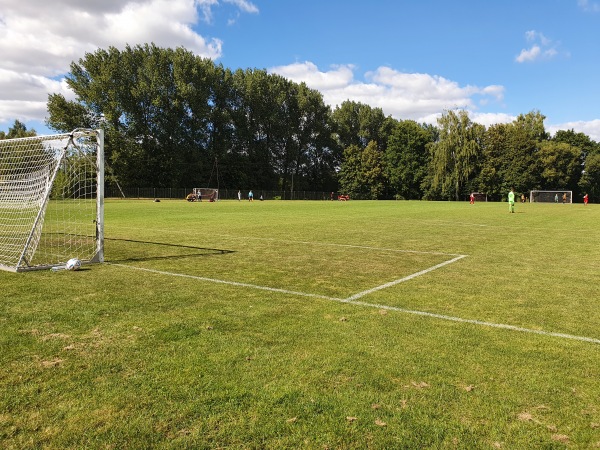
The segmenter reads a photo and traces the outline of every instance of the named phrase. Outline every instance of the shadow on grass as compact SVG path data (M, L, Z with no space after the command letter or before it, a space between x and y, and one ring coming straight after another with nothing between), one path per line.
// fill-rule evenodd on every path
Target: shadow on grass
M116 238L105 238L106 241L111 241L156 246L161 246L170 248L183 250L183 252L175 254L169 254L165 255L132 257L112 259L105 258L105 261L109 263L117 263L134 262L160 260L165 260L186 257L203 257L235 253L235 251L231 250L211 248L202 247L178 244L136 240ZM189 252L184 251L189 250Z

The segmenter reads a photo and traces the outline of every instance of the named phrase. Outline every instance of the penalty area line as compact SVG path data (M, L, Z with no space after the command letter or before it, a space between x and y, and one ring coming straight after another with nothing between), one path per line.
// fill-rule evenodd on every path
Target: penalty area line
M512 325L469 319L422 311L408 309L386 305L376 304L360 301L356 299L368 294L364 291L360 297L355 295L345 299L338 298L321 295L268 287L246 283L228 281L184 274L137 267L118 263L107 263L107 264L161 275L178 277L248 288L257 289L272 292L321 299L335 302L408 314L448 321L462 323L539 335L591 343L596 344L600 344L600 339L586 337L548 331L531 329ZM409 276L413 278L423 273L427 273L451 262L455 262L453 259L441 264ZM372 292L384 288L380 286L369 291ZM391 282L397 284L403 281L396 280L398 282ZM410 278L404 277L403 282ZM463 256L454 259L459 259Z
M467 256L468 255L460 255L454 258L443 262L407 276L373 288L360 292L349 297L347 300L350 301L356 300L364 296L396 285L413 279L455 262Z

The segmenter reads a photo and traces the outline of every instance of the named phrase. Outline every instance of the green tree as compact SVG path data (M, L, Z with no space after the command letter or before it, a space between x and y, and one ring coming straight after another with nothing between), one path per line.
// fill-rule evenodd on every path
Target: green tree
M384 133L389 127L386 122L386 118L380 108L374 108L368 105L348 100L344 102L333 111L333 118L335 125L335 131L340 148L346 148L354 144L364 149L371 141L376 142L379 149L383 151L388 136Z
M581 150L582 164L588 154L600 153L600 145L594 141L590 139L590 137L583 133L577 133L572 129L570 130L558 130L553 138L553 141L565 143L578 148Z
M503 174L507 164L505 161L506 156L509 152L508 143L508 137L510 125L506 124L496 124L489 127L484 134L483 141L481 168L477 177L475 190L487 194L489 198L499 200L504 194L504 189Z
M332 191L337 189L335 177L335 164L336 144L333 138L332 127L331 110L324 102L320 92L309 88L302 82L298 87L296 95L298 103L299 116L297 126L291 129L296 131L292 139L297 141L299 149L298 156L295 162L294 171L294 176L301 181L299 189L312 190Z
M363 149L357 145L352 145L344 150L344 160L339 175L340 185L340 189L345 193L356 199L378 199L383 192L385 185L385 176L382 153L378 150L376 142L372 141Z
M397 123L390 135L385 153L385 162L386 174L391 190L396 198L411 199L417 199L422 197L421 185L425 179L427 172L429 155L427 149L427 144L433 141L434 137L431 132L413 121L409 120Z
M150 43L118 51L115 47L86 54L78 63L72 63L67 82L76 94L76 100L69 102L59 95L50 95L48 125L59 131L69 131L77 127L103 127L105 131L105 147L108 160L124 185L163 186L203 185L220 181L212 177L215 165L223 167L218 178L226 178L228 185L238 188L256 186L266 189L276 189L280 182L284 188L294 179L311 187L322 178L330 184L334 181L335 165L332 156L336 149L331 138L331 112L317 92L277 75L270 75L264 70L239 70L234 73L182 48L164 49Z
M524 115L519 115L517 119L511 123L507 129L506 142L506 150L501 162L501 176L503 181L502 190L505 194L513 187L517 193L523 193L533 189L543 188L541 174L542 170L539 158L540 143L548 139L548 135L545 131L543 123L546 118L537 111L533 111Z
M481 152L481 142L483 137L484 129L481 125L473 123L465 110L457 113L453 111L446 111L438 121L440 132L439 140L430 146L432 174L432 187L440 190L443 197L459 200L465 185L477 171Z
M579 148L564 142L548 141L542 141L540 145L538 156L542 170L541 176L546 189L559 190L563 189L577 192L581 174L581 156L582 152Z
M588 154L586 159L583 174L579 182L579 186L583 194L588 193L591 201L596 203L600 202L600 153Z
M12 126L9 128L7 133L0 131L0 139L10 139L28 137L36 136L37 134L34 129L28 130L26 126L21 122L16 119Z

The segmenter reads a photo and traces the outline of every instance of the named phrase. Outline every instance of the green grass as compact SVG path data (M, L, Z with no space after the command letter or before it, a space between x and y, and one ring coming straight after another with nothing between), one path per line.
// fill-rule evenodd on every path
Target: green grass
M0 448L78 449L82 448L385 449L600 448L600 244L600 207L593 205L518 204L516 214L508 214L506 203L392 202L236 202L201 203L107 200L106 205L106 264L90 266L78 272L0 273ZM468 256L407 281L370 291L447 261L458 255ZM412 313L423 312L482 323L450 320ZM498 328L492 324L517 326L524 331ZM355 294L367 292L354 303L344 303Z

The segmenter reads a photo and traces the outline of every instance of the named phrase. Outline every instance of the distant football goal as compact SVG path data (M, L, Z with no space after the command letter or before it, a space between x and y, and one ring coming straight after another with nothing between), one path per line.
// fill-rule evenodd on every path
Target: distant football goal
M48 268L65 264L70 258L77 258L84 263L103 262L104 222L104 158L102 130L76 130L70 133L16 139L0 140L0 269L16 272Z
M471 192L471 196L474 202L486 202L488 201L486 193L474 192L472 194Z
M219 190L214 188L194 188L193 191L196 200L201 201L211 201L211 202L219 200Z
M562 190L532 190L530 193L530 202L532 203L536 202L541 203L572 203L572 191Z

